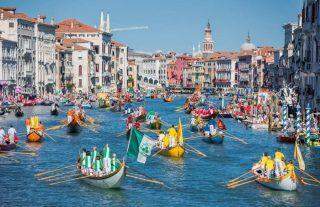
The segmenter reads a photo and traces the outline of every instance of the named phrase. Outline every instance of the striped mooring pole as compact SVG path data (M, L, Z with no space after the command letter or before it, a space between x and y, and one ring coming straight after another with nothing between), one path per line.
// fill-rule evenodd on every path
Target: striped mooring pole
M296 113L297 117L296 118L296 129L299 134L302 130L301 121L301 108L299 104L298 103L296 110L297 110Z
M311 108L309 103L308 102L306 109L306 138L307 140L310 139L311 131Z

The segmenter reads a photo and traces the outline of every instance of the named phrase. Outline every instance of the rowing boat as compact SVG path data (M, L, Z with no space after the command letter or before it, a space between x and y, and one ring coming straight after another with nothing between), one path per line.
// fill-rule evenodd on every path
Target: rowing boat
M51 115L57 116L59 113L58 109L56 108L52 110L51 110L50 114L51 112Z
M163 99L165 103L166 102L173 102L173 98L171 97L167 97Z
M121 163L119 168L115 171L105 176L100 177L90 176L83 179L82 180L86 183L96 187L107 189L112 188L120 188L121 184L124 179L126 174L125 163Z
M177 145L177 146L165 149L163 149L158 153L164 156L172 157L177 158L183 157L185 152L185 150L183 146L179 145Z
M224 134L222 133L218 133L220 132L217 133L213 136L207 136L201 140L203 141L210 144L222 144L224 139Z
M295 143L296 139L296 135L297 134L293 133L288 135L282 134L280 134L277 138L277 139L279 142L288 143Z
M29 134L27 134L27 141L30 142L41 142L43 138L43 132L38 131L38 130L31 129Z
M13 143L9 144L0 144L0 151L10 151L16 148L16 143Z
M294 175L288 173L279 179L275 178L266 178L263 174L263 172L259 169L252 169L252 172L255 177L256 177L256 181L262 185L271 189L277 190L288 191L293 191L297 189L297 181Z

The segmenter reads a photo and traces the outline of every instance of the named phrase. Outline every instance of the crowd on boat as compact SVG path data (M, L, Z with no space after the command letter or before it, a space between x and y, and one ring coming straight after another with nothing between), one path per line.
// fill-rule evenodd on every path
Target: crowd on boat
M112 173L118 169L119 167L120 162L117 158L115 153L111 154L108 144L106 144L100 152L97 147L93 147L92 151L84 149L82 151L79 157L78 162L78 167L82 174L84 175L88 175L98 177L103 177Z
M5 145L14 144L18 142L19 140L19 138L18 138L16 129L11 125L9 129L7 130L7 134L4 129L4 128L0 126L0 145Z

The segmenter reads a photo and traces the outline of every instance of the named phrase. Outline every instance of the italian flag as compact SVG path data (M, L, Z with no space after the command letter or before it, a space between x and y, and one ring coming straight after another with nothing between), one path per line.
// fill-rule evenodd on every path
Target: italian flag
M147 156L150 156L151 154L152 149L156 143L156 141L143 134L143 133L139 131L135 128L133 127L131 130L130 135L127 154L130 157L136 158L137 160L137 162L144 163L146 162Z

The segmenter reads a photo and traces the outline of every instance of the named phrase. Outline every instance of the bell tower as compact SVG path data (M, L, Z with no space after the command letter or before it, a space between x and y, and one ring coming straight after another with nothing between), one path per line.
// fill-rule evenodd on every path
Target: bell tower
M209 56L212 54L213 54L214 50L214 43L212 39L212 33L211 26L209 22L209 20L205 29L204 39L203 44L202 53L204 57L208 57Z

